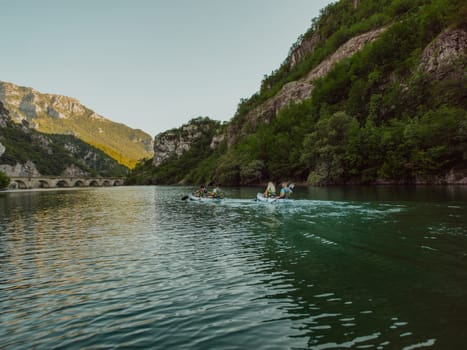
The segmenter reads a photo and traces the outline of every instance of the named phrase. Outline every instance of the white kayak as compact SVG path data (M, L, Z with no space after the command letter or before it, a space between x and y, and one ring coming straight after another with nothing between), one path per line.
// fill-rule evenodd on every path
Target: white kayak
M192 201L198 201L205 202L203 201L210 202L219 202L223 200L223 198L204 197L193 196L195 195L191 194L187 197Z
M270 203L283 203L290 202L293 200L287 199L279 199L279 197L264 197L262 193L257 193L256 200L261 202Z

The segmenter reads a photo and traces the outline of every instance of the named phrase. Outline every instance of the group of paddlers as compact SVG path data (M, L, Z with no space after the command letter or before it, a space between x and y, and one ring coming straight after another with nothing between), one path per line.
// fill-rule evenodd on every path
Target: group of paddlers
M274 183L272 182L268 182L266 189L263 193L263 197L267 198L288 199L292 193L293 192L294 184L292 183L282 182L281 184L281 188L278 196L276 193L276 188Z
M263 197L265 198L288 199L293 191L294 185L293 183L281 182L281 188L278 195L277 193L275 184L272 182L268 182L266 189L263 193ZM195 192L193 192L193 196L197 197L212 198L219 199L224 197L223 193L217 184L214 184L214 188L210 192L205 185L201 184Z
M194 196L199 197L218 198L223 198L223 194L218 185L216 183L214 186L213 190L209 191L205 185L201 184L198 188L193 194Z

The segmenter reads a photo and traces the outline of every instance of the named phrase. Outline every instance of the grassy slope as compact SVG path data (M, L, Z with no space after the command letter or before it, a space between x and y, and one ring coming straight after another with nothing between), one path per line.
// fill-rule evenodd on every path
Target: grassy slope
M97 119L87 116L83 116L66 119L59 119L43 116L37 120L39 125L38 129L42 132L53 134L66 134L72 131L74 135L89 144L99 149L120 163L132 169L140 159L149 157L153 154L146 149L140 140L147 140L148 135L141 131L132 129L122 124L112 122L105 119Z

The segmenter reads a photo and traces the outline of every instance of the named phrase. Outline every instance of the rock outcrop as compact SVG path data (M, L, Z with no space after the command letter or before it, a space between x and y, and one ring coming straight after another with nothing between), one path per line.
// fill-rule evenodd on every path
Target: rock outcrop
M61 175L67 177L85 177L90 176L90 174L73 164L72 164L66 168L62 173Z
M178 158L186 152L190 150L195 143L203 139L207 138L208 142L211 142L213 136L221 124L208 118L194 118L188 123L177 129L173 129L156 135L154 142L154 155L153 162L154 166L158 166L170 158Z
M5 128L7 127L7 123L11 120L9 115L9 111L5 108L2 102L0 100L0 127Z
M185 152L189 150L192 142L196 139L197 135L195 134L188 134L184 137L179 133L175 131L169 131L156 135L154 142L154 152L153 165L158 166L166 160L174 156L179 157ZM191 131L186 129L183 131Z
M215 149L225 140L225 134L218 134L220 135L215 135L212 139L210 145L210 149L214 150Z
M11 177L28 177L41 176L40 172L37 169L35 164L31 161L28 161L23 164L19 163L17 163L14 165L4 164L0 164L0 171L1 171Z
M420 68L428 73L438 80L443 79L451 75L466 75L467 57L466 58L467 44L467 32L463 29L447 30L441 34L423 51Z
M372 42L380 36L388 27L384 27L360 35L349 40L344 44L334 53L309 72L305 77L299 80L290 82L284 85L276 95L265 102L248 113L245 118L250 129L239 132L233 124L227 129L227 143L229 147L235 143L239 136L247 132L254 130L260 123L269 122L283 108L287 106L291 103L297 103L309 98L313 87L314 81L326 75L336 64L344 59L353 55L359 51L366 45ZM297 59L307 51L304 49L302 54L297 54ZM312 47L311 41L309 46Z
M319 30L317 30L307 37L303 37L298 43L291 48L289 55L286 60L290 68L292 68L303 60L307 56L311 54L315 51L316 45L320 42L320 37Z
M6 149L5 146L4 147L2 143L0 143L0 157L2 156Z
M6 104L9 109L12 113L12 119L18 123L25 119L30 120L45 115L55 118L69 118L76 114L85 114L87 110L79 101L73 98L65 96L49 94L43 94L33 88L21 87L11 83L4 82L0 82L0 101Z

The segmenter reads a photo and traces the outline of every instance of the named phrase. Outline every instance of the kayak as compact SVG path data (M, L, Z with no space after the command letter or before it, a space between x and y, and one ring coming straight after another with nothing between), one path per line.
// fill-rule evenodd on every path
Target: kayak
M199 197L191 194L187 197L192 201L209 202L219 202L223 200L223 198L204 197Z
M274 197L264 197L262 193L257 193L256 200L259 201L263 202L272 203L278 200Z
M262 193L257 193L256 200L261 202L270 203L281 203L290 202L293 200L287 199L280 199L277 197L264 197Z

